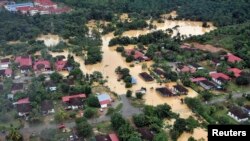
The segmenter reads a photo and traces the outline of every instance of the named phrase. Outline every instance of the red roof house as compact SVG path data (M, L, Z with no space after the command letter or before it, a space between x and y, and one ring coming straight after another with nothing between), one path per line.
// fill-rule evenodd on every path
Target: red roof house
M67 96L62 97L62 101L64 102L68 102L71 100L69 99L78 98L86 98L86 95L84 94L79 94L75 95Z
M86 96L85 94L79 94L75 95L67 96L62 97L62 100L66 106L66 109L78 109L82 107L84 103L83 104L83 100L87 97Z
M12 70L8 68L8 69L5 70L5 76L10 77L12 76Z
M226 82L230 80L230 77L227 75L223 73L211 72L210 75L211 76L213 81L220 85L221 85Z
M40 60L36 62L35 63L33 67L34 71L44 71L52 69L51 68L50 62L46 60Z
M14 104L26 104L30 103L29 98L22 98L24 99L20 99Z
M57 71L60 71L68 69L66 67L65 69L67 62L68 61L64 61L60 60L62 61L58 61L55 63L55 67Z
M20 66L32 66L32 61L31 56L18 56L19 57L16 57L15 61L17 64L18 62Z
M133 49L127 49L126 52L127 55L132 55L133 52L133 56L135 60L145 60L146 61L151 60L141 52L137 50Z
M229 72L233 72L235 77L237 77L241 76L241 72L243 71L237 68L229 68L228 70Z
M50 0L34 0L34 5L37 6L45 8L57 8L57 4L53 2Z
M229 52L226 56L228 62L233 63L234 63L242 61L242 59L230 53Z

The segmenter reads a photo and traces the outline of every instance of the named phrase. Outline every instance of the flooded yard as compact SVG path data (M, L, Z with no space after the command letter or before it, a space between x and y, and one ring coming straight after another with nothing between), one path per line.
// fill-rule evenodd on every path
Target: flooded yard
M108 81L105 85L109 87L113 91L120 95L125 94L127 90L124 83L122 81L118 82L117 80L118 78L114 70L119 66L123 68L129 68L130 70L130 74L137 80L137 84L130 88L134 92L137 90L141 89L141 87L146 87L147 91L144 97L145 101L145 104L152 105L157 105L167 103L172 107L173 111L179 114L183 118L187 118L193 115L192 111L184 104L182 104L180 99L186 96L170 97L162 97L160 94L156 93L155 88L160 87L166 86L170 88L177 83L170 83L161 85L155 82L145 82L138 74L142 72L147 72L147 69L143 70L142 68L142 64L135 64L134 67L128 67L131 65L125 62L125 58L123 58L120 54L115 51L115 47L108 47L109 42L114 36L112 32L108 34L102 36L103 47L102 45L103 57L102 62L94 65L84 65L84 61L82 57L76 56L67 50L61 53L50 53L54 56L61 55L67 56L69 54L73 55L75 59L80 65L81 70L85 73L92 73L95 71L100 71L103 75ZM215 29L215 27L211 26L208 28L202 28L202 22L184 21L175 21L165 20L165 23L159 23L153 22L154 25L156 25L157 29L161 29L164 30L168 28L172 28L178 26L177 30L182 35L200 35ZM123 36L135 37L140 35L149 33L154 30L143 29L145 30L134 30L128 31L123 33ZM198 95L193 89L188 88L189 92L188 97L194 97ZM91 28L95 28L95 22L90 22L87 26ZM146 62L148 67L154 62ZM64 76L68 73L61 72ZM131 48L135 45L129 45L129 48Z

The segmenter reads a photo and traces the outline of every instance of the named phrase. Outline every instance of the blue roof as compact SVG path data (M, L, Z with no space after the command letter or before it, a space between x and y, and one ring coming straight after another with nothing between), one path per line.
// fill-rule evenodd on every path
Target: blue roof
M31 2L29 2L25 3L13 4L5 5L5 8L9 11L17 11L16 7L17 8L20 7L24 7L28 6L32 7L35 5Z
M98 100L101 101L107 100L111 100L111 99L109 95L104 93L105 94L102 94L98 95Z
M133 77L131 79L131 83L134 84L138 83L137 82L137 79Z

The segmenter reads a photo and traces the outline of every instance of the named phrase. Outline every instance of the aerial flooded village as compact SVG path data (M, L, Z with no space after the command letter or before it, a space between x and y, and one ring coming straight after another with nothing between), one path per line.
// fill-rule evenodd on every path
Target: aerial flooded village
M134 1L126 0L121 1L97 0L0 0L0 127L0 141L86 141L189 141L208 140L208 125L244 125L250 123L250 41L248 37L250 26L249 17L250 9L246 8L250 4L246 1L237 1L233 2L225 1L201 0L197 1L189 0L185 3L181 0L174 1L170 0L138 0ZM226 9L236 9L244 16L236 16L240 13ZM206 9L214 9L213 13ZM223 14L221 10L228 11Z

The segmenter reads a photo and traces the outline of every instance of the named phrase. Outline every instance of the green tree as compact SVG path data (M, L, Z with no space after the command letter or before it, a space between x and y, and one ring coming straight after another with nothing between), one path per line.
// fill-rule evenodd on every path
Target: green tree
M90 95L87 99L86 101L89 106L91 107L95 107L99 108L100 106L99 101L97 97L93 95Z
M160 119L169 118L174 114L171 112L171 107L169 105L165 104L161 105L159 105L156 107L157 115Z
M55 72L51 74L50 77L50 78L53 82L58 83L62 80L63 76L60 74L56 72Z
M80 136L85 138L91 136L92 134L92 126L85 120L79 120L77 121L76 119L76 128L78 132L78 133Z
M153 140L154 141L168 141L168 138L167 133L166 133L163 131L159 132L161 133L156 134Z
M126 123L125 119L123 118L121 114L117 113L114 113L111 117L111 121L112 127L116 130L117 130L123 125Z
M136 94L136 98L138 99L142 99L143 95L142 93L138 92Z
M126 95L126 97L131 97L132 95L132 91L131 90L127 90Z
M59 111L55 113L55 117L54 115L56 121L58 122L62 122L68 119L69 117L68 113L62 109L59 110Z
M86 108L84 112L84 117L87 118L92 118L96 113L94 109L90 108Z
M249 84L249 80L245 77L244 76L240 76L236 78L236 84L240 86L241 85L248 85Z
M133 120L134 124L138 127L142 127L147 126L149 125L149 121L147 117L143 114L138 114L140 115L135 115L133 116Z

